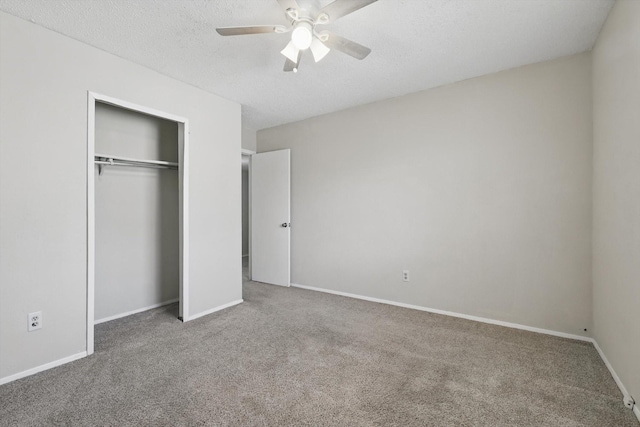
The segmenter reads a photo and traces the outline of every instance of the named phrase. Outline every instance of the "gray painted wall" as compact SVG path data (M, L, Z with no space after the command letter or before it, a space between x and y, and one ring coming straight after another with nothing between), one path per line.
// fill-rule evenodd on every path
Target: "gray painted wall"
M508 71L257 132L259 152L291 147L292 181L292 279L294 283L489 318L574 334L589 335L583 329L591 327L591 182L592 174L591 59L588 53ZM403 283L400 272L410 269L412 282Z
M127 167L104 167L101 176L95 166L95 320L102 319L179 298L179 205L178 174L176 170ZM178 161L178 125L173 122L99 103L96 106L95 131L95 149L97 153L152 160Z
M187 118L190 122L190 293L191 315L241 299L241 242L237 231L241 229L241 186L238 164L241 142L241 110L239 105L94 48L4 13L0 15L0 378L83 352L86 348L86 278L87 91L92 91ZM43 329L28 334L26 314L37 310L43 310Z
M612 10L593 51L594 143L593 260L594 336L618 375L636 401L640 400L640 111L640 1L618 0Z

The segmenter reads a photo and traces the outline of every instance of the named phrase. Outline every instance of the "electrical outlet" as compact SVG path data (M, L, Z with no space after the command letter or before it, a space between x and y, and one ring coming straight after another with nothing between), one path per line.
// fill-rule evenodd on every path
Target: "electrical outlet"
M630 396L625 396L623 400L625 406L629 409L633 409L633 408L635 404L635 400Z
M403 270L402 275L402 280L405 282L409 282L410 280L410 274L409 270Z
M29 313L28 316L28 330L29 332L43 328L42 327L42 313L43 312L39 311L37 312Z

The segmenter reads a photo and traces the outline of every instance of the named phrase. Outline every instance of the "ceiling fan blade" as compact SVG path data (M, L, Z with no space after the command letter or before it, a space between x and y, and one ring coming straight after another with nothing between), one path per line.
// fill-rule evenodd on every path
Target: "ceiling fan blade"
M292 41L290 41L287 45L281 52L283 55L293 62L296 63L299 59L300 49L296 48Z
M369 48L347 39L332 33L328 32L323 32L322 35L328 35L327 40L323 42L325 46L339 51L351 56L357 59L361 60L368 56L371 51Z
M320 12L320 14L325 13L328 17L328 23L336 20L351 13L356 11L377 1L378 0L336 0L324 7Z
M267 25L263 26L256 26L234 27L227 27L217 28L216 30L220 35L225 36L248 35L252 34L273 33L279 33L286 32L286 28L282 26L278 25Z
M288 58L286 59L283 71L288 72L297 72L302 54L302 52L298 50L297 61L292 61Z
M278 0L278 2L282 8L286 11L286 10L291 9L299 10L299 7L296 1L297 0Z
M318 38L314 36L311 43L310 48L313 56L316 63L323 59L331 50L321 42Z

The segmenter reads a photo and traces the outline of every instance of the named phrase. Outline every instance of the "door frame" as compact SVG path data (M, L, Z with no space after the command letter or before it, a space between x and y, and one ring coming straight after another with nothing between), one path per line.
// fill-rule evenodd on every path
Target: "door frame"
M248 267L249 275L249 280L253 279L252 278L252 254L251 231L251 227L252 205L251 201L252 197L251 188L251 169L252 155L256 154L256 151L241 148L241 156L247 156L249 160L248 167L248 177L247 175L248 183L248 215L249 219L248 228L248 253L249 263Z
M87 324L86 335L86 345L87 355L94 353L95 293L95 167L94 161L95 153L95 107L97 102L164 119L177 123L178 127L178 173L179 195L179 275L180 279L179 290L179 313L180 319L189 320L189 172L189 124L188 119L176 115L90 91L87 91L87 109L88 113L87 130L87 252L87 269L86 320Z

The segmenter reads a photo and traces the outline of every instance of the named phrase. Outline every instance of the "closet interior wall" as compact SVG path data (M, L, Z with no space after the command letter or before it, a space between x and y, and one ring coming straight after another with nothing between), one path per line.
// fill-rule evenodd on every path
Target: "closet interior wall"
M103 166L101 175L96 165L95 177L95 322L179 300L179 187L177 170L122 166ZM177 123L105 104L96 103L95 126L95 153L138 159L178 162L178 128Z

